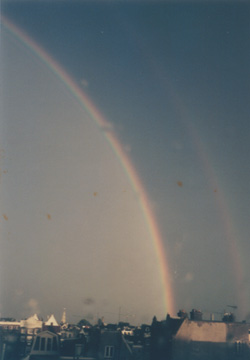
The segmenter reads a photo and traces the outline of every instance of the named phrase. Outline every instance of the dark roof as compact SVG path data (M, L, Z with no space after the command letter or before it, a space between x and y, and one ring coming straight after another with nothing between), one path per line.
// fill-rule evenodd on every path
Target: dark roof
M185 319L183 318L177 318L167 317L166 321L166 325L169 329L172 335L176 335L176 334L178 331L180 327Z

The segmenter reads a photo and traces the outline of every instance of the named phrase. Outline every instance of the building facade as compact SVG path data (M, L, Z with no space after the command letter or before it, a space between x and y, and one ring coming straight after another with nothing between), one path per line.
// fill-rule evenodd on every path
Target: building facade
M185 319L173 339L172 344L172 360L231 360L242 359L240 360L250 359L249 334L249 324L243 323L231 323L207 321L196 321Z

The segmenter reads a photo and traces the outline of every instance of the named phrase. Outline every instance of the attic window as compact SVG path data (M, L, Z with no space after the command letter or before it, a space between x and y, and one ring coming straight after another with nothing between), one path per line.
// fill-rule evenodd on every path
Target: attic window
M57 351L58 349L57 340L55 336L53 338L52 347L52 351Z
M114 357L114 346L105 346L104 358L108 358L110 359Z
M40 337L36 337L34 348L34 350L39 350L40 341Z
M238 355L242 355L243 353L243 343L239 341L236 341L235 344L235 353Z
M52 340L53 339L49 338L47 340L47 351L51 351L52 345Z
M41 339L41 346L40 350L43 351L45 351L45 339L43 336Z

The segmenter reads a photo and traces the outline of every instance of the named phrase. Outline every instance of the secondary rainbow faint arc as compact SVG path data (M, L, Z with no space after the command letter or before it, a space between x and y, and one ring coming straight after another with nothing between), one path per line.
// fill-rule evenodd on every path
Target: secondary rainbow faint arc
M18 39L30 50L46 64L62 81L78 100L90 116L100 128L105 130L103 133L119 160L134 190L139 196L139 201L150 235L154 242L156 252L159 262L162 285L164 289L164 304L168 313L172 314L175 312L173 291L171 284L170 273L168 267L167 256L164 249L161 235L154 215L151 208L148 198L141 181L138 176L132 163L115 135L110 129L110 125L105 119L87 96L76 84L60 65L39 46L25 33L5 17L1 15L1 22L7 30L11 33Z

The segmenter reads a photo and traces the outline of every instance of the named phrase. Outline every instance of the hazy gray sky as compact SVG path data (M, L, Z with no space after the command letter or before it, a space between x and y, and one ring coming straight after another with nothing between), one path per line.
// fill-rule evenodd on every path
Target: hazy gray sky
M84 91L111 125L112 130L134 165L137 173L145 188L161 234L168 260L169 273L176 310L198 308L206 312L221 312L229 305L237 305L236 318L243 319L249 311L250 287L248 276L250 183L249 158L249 117L250 5L246 2L188 2L175 4L171 2L114 3L110 2L13 2L3 1L2 12L54 58ZM165 316L159 261L139 201L140 194L135 193L121 163L107 141L104 132L90 117L68 90L36 56L6 30L2 30L2 54L1 67L4 78L3 97L4 106L1 115L1 253L2 271L1 300L2 314L19 317L30 314L36 307L43 316L53 311L59 317L64 306L73 315L103 315L111 321L116 321L119 307L128 314L136 314L136 321L151 321L154 314L161 318Z

